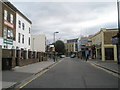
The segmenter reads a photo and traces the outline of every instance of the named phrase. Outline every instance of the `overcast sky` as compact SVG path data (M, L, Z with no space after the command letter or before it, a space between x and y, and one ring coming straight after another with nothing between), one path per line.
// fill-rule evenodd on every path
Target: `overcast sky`
M57 31L60 33L56 34L56 39L60 39L63 40L77 38L82 35L90 35L95 33L99 31L101 27L102 28L117 28L117 9L116 2L12 2L12 0L8 0L10 1L24 14L32 21L32 33L35 34L45 34L47 38L50 42L53 42L53 34L56 30Z

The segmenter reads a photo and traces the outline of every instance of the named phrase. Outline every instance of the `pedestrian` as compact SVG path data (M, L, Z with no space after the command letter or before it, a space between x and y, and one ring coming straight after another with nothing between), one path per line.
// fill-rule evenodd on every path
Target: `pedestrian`
M85 51L86 61L87 61L89 56L89 52L87 47Z
M53 54L53 59L55 63L55 54Z

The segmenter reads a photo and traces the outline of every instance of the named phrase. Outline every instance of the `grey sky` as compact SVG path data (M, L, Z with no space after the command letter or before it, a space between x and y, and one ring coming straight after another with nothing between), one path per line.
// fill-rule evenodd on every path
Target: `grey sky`
M99 31L101 27L102 28L117 28L117 9L116 2L13 2L14 5L29 18L32 22L32 33L37 34L39 34L44 33L49 41L52 42L53 38L53 32L57 31L61 32L56 35L57 40L58 39L60 39L62 40L75 38L79 37L81 35L88 35L93 34Z

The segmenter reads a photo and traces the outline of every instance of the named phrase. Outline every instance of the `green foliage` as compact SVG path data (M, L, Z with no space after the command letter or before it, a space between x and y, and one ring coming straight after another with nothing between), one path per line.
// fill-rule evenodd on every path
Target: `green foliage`
M59 40L54 43L55 47L55 51L59 53L60 54L64 54L65 52L65 46L63 41Z

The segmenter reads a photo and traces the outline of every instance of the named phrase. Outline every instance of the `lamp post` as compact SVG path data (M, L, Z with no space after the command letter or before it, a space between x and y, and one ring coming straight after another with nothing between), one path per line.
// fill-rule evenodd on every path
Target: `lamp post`
M53 33L53 37L54 41L53 39L54 45L54 54L53 52L54 55L53 56L54 62L57 60L55 52L55 34L60 32L55 32Z
M118 38L117 51L117 57L118 61L117 59L119 65L120 63L120 0L117 0L117 4L118 12L118 35L117 33Z
M54 44L55 42L55 34L60 32L54 32L53 38L54 38L53 42L54 40Z

